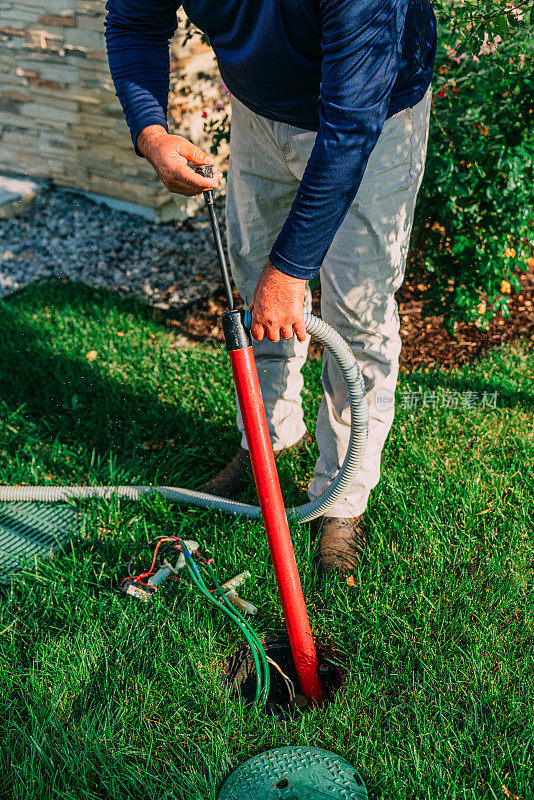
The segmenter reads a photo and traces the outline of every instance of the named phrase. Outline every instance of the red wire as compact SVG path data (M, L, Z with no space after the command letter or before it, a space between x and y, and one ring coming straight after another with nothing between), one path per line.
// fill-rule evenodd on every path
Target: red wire
M170 541L176 541L178 537L166 537L159 540L156 546L151 566L148 572L139 574L135 579L136 580L150 576L153 573L156 561L159 548L162 543Z
M135 576L129 576L121 581L121 588L125 582L129 579L141 585L149 585L144 583L140 580L153 574L157 556L158 551L161 544L165 542L170 542L175 541L179 542L182 540L180 538L175 536L169 537L162 537L158 542L156 546L152 562L149 571L140 574Z
M205 564L214 564L216 560L212 557L208 559L206 559L200 554L198 550L194 552L194 555L199 558L200 561Z
M165 542L181 542L181 537L171 536L169 537L162 537L157 543L150 568L147 572L134 576L128 576L121 581L120 586L122 587L127 580L133 580L134 583L144 586L150 585L144 582L140 579L151 576L154 572L159 546ZM169 577L179 580L177 576L170 575ZM181 550L181 549L178 543L174 548ZM205 563L210 563L214 560L210 558L210 561Z
M124 579L121 582L120 586L122 587L126 581L131 580L135 583L139 585L146 586L151 586L147 583L142 582L144 581L139 580L139 576L135 576L131 578L129 576Z

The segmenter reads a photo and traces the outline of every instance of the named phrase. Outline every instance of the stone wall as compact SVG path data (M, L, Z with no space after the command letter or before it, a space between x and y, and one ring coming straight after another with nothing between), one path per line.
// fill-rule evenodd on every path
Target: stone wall
M106 57L103 25L105 0L0 0L0 171L50 180L56 184L144 206L147 213L163 220L185 216L193 211L198 202L168 194L148 163L134 154L128 130L110 76ZM172 74L169 113L170 128L209 148L204 126L215 116L224 117L227 98L222 92L213 53L198 34L188 38L182 18L171 49Z

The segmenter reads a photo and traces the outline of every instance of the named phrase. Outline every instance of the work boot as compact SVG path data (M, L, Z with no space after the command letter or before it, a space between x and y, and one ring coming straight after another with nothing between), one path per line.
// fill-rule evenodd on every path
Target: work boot
M347 576L353 574L361 565L367 542L364 527L364 518L363 514L357 517L351 518L323 517L319 531L320 535L319 544L319 572L323 575L329 575L336 574L340 576Z
M253 481L249 451L241 447L228 464L202 487L201 491L231 499L244 488L247 482ZM275 460L286 454L295 455L312 442L311 435L308 432L294 445L275 452Z

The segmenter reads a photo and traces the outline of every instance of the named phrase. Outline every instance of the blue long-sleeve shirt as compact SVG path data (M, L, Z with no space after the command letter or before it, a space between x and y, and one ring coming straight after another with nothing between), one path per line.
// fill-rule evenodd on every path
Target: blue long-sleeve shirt
M111 74L135 144L139 132L149 124L167 125L166 117L169 80L169 41L177 27L176 12L181 4L194 24L209 36L224 81L230 92L251 110L266 117L318 133L291 210L269 256L275 266L289 275L310 280L316 274L358 190L369 157L388 117L422 100L433 75L437 36L435 15L429 0L189 0L182 4L169 0L107 0L106 39Z

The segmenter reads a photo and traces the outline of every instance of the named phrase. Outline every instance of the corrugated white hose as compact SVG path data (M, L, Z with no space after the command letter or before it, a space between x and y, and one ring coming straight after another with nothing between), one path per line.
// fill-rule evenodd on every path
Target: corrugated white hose
M366 445L368 426L368 410L363 379L353 353L342 337L321 319L308 314L305 317L306 330L328 349L340 368L346 384L351 414L351 428L348 449L343 463L338 473L327 490L315 500L300 506L287 509L287 516L300 522L309 521L321 515L338 500L343 497L359 469ZM135 486L0 486L0 501L60 502L70 498L108 498L112 496L123 497L134 500L145 494L156 492L171 501L207 508L217 509L234 516L244 516L254 519L261 518L260 507L197 491L178 487L141 485Z

